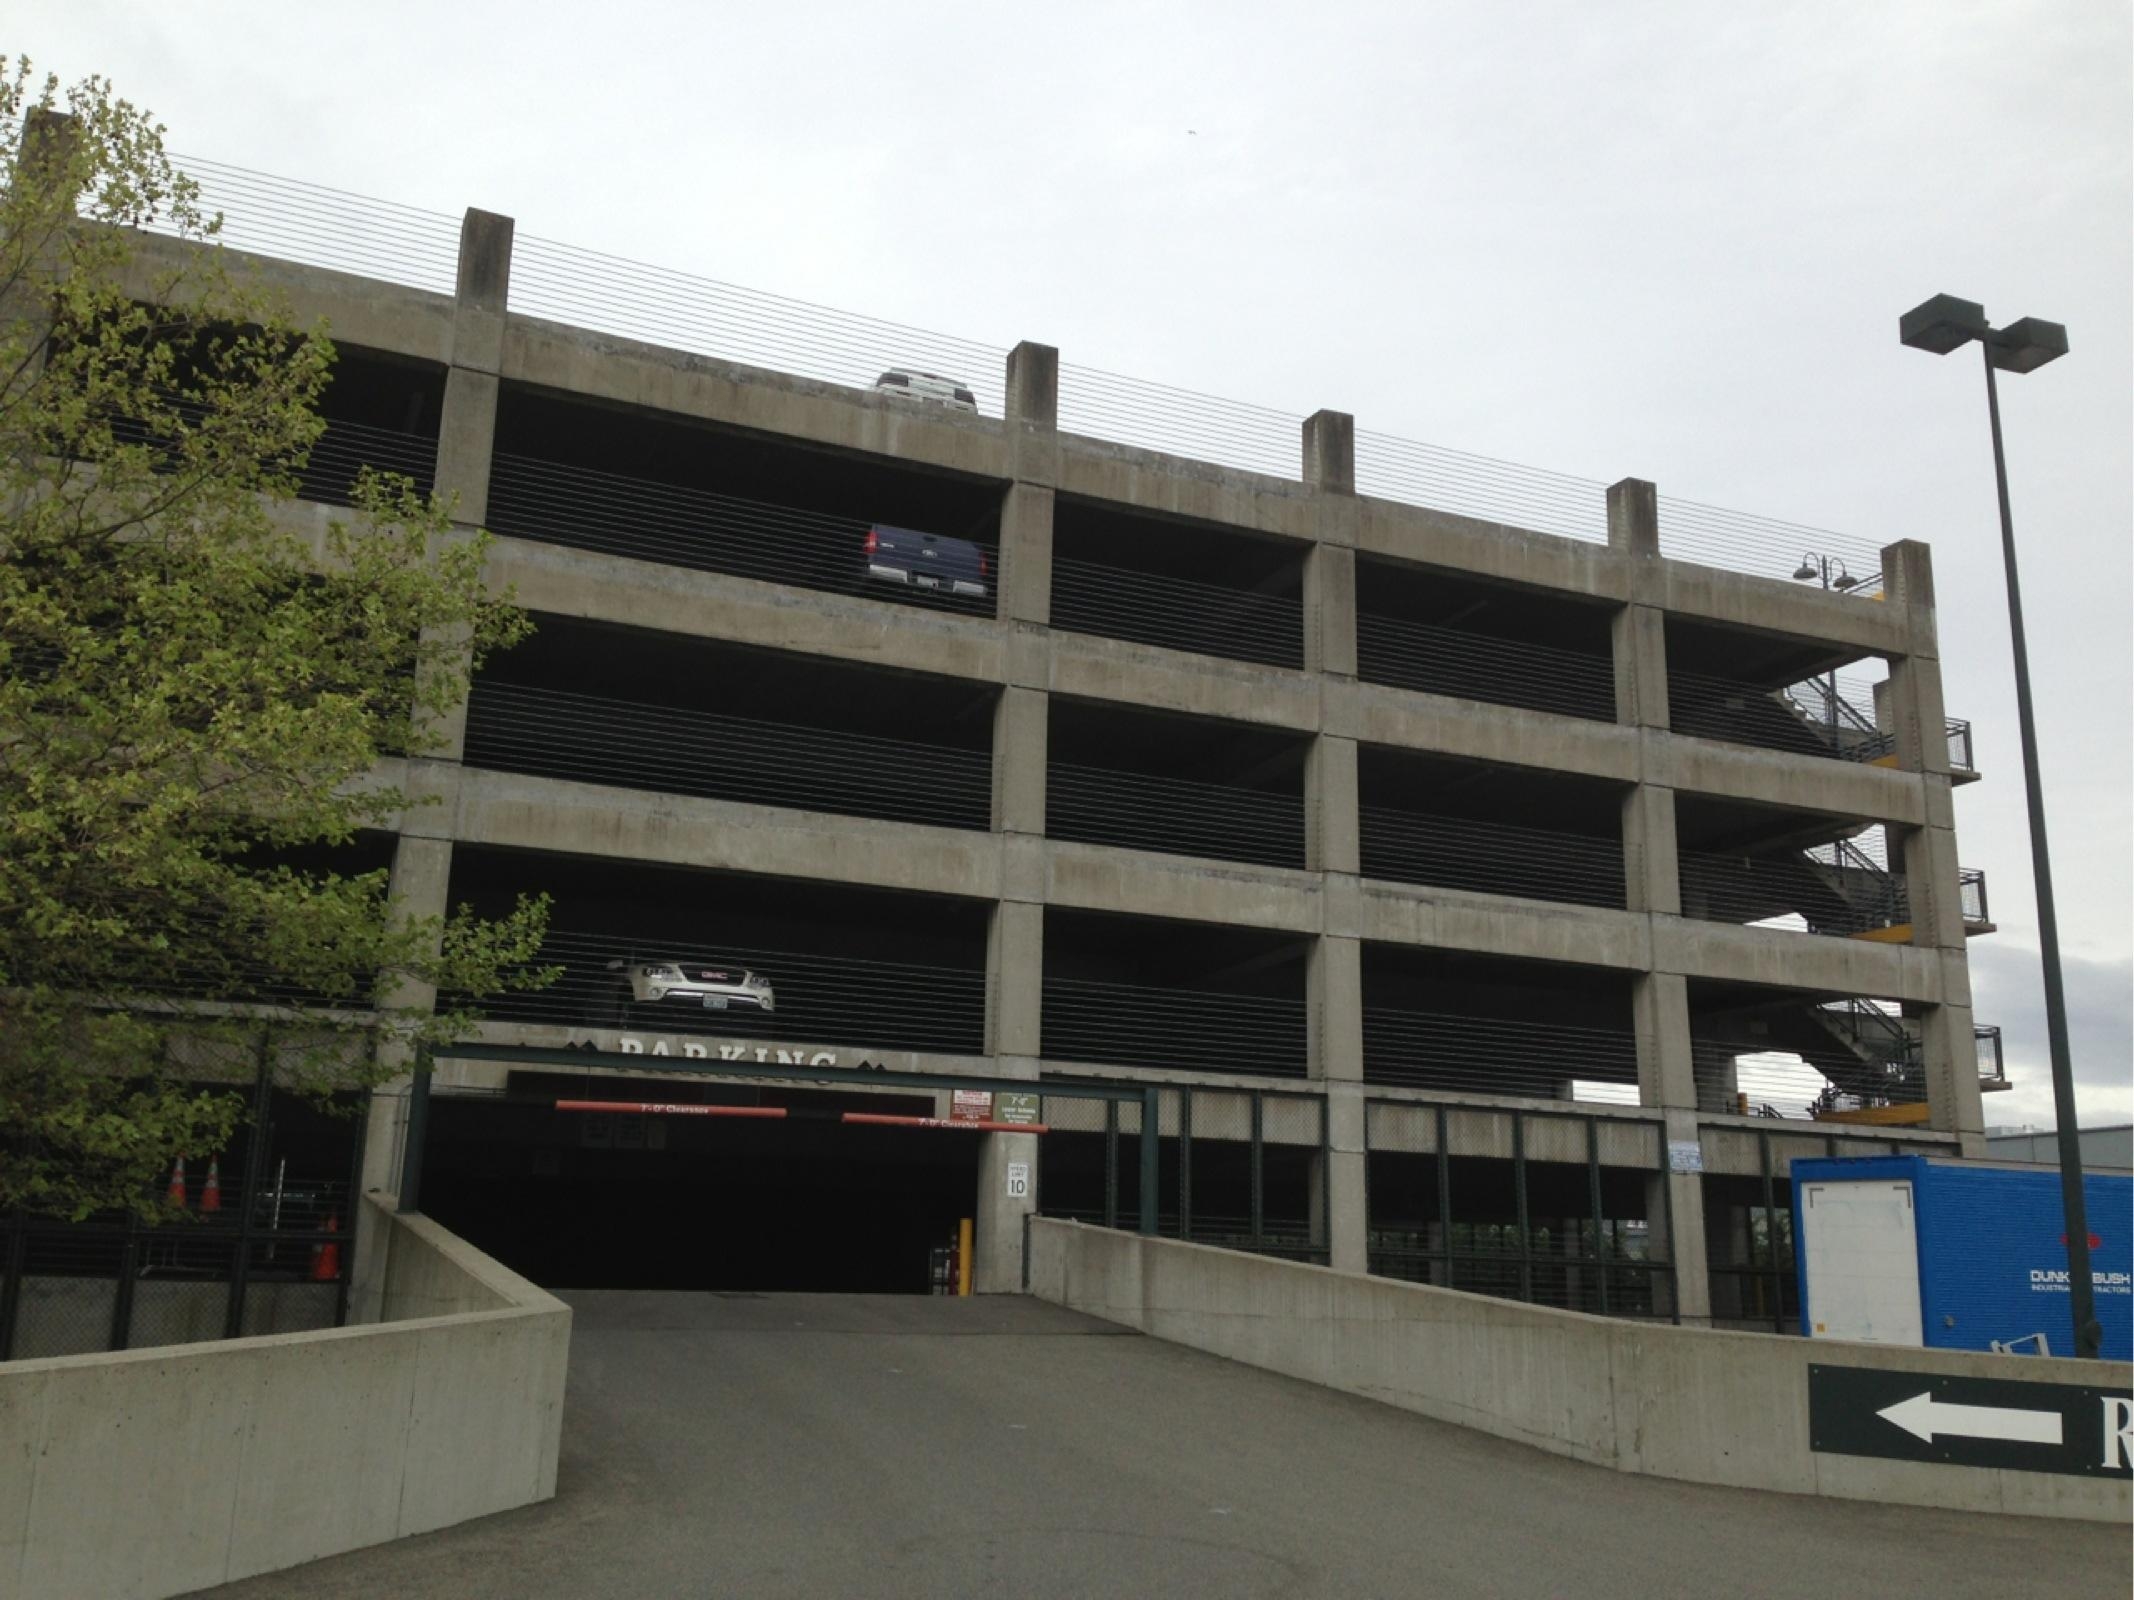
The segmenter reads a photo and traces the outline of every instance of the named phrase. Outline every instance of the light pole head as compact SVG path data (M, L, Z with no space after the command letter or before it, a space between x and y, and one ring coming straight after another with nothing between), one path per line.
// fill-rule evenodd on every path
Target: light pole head
M1935 296L1904 314L1900 320L1900 340L1904 345L1938 354L1947 354L1973 339L1987 337L1990 328L1982 305L1943 294Z
M1801 564L1792 575L1793 579L1802 581L1813 579L1818 576L1818 569L1811 559L1805 558Z
M2069 346L2064 325L2026 317L1991 335L1989 342L1989 358L1996 369L2020 374L2030 372L2067 353Z

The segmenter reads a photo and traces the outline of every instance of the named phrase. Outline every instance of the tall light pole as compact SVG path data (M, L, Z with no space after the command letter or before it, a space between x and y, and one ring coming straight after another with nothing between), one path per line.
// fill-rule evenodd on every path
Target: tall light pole
M2049 1046L2059 1149L2075 1355L2094 1358L2101 1348L2101 1329L2095 1317L2081 1157L2057 928L2010 503L1997 392L1996 371L2029 372L2068 352L2065 326L2027 317L1996 331L1988 322L1982 305L1939 294L1904 314L1899 323L1902 344L1944 355L1975 339L1982 346L2002 537L2035 887L2037 897Z

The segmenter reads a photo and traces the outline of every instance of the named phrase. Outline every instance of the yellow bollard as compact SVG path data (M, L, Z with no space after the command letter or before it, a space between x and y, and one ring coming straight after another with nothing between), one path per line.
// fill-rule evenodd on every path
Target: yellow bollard
M972 1291L972 1266L974 1242L974 1223L972 1218L962 1218L959 1225L957 1279L957 1294L961 1297L968 1297Z

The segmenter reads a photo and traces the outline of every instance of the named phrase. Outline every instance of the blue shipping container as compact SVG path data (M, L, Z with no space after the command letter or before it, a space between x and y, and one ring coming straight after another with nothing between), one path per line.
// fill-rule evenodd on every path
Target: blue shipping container
M1807 1230L1817 1225L1803 1208L1803 1185L1855 1182L1910 1184L1919 1281L1921 1337L1929 1347L1978 1350L2043 1332L2053 1355L2073 1354L2060 1174L2056 1168L2015 1170L1919 1156L1795 1160L1790 1164L1802 1333L1815 1328L1814 1295ZM2110 1360L2134 1360L2134 1178L2119 1174L2085 1174L2084 1188L2096 1314L2103 1330L2102 1354Z

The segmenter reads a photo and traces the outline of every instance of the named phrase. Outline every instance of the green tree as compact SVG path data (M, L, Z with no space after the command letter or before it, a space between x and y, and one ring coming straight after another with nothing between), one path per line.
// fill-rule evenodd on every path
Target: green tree
M242 1115L243 1092L200 1085L243 1078L264 1034L273 1037L280 1079L319 1093L376 1082L416 1044L465 1032L466 1013L404 1002L426 986L469 998L546 981L531 967L547 911L537 900L502 918L401 919L391 912L384 871L333 871L334 852L410 804L382 757L434 748L436 721L464 700L471 663L522 635L525 615L483 588L484 536L454 534L448 512L401 478L365 473L350 516L317 535L283 513L323 426L317 410L334 362L325 328L303 328L215 242L219 224L162 149L162 128L93 77L64 91L22 61L0 71L0 482L0 1206L71 1217L122 1205L152 1213L154 1187L177 1154L217 1149Z

